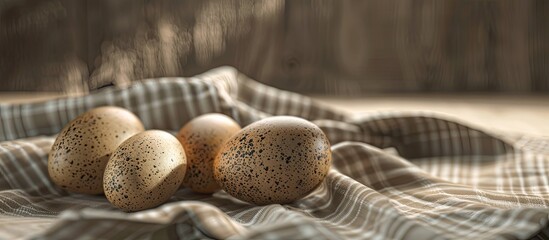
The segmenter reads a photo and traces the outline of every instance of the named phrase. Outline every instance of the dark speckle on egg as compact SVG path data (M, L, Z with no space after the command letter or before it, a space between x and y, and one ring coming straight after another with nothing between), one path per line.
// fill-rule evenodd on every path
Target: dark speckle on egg
M229 139L217 156L214 165L214 177L223 190L238 199L259 205L263 205L275 203L283 204L292 202L305 196L317 187L324 179L331 165L331 154L330 145L323 131L312 123L301 118L284 116L263 119L244 128L238 133Z

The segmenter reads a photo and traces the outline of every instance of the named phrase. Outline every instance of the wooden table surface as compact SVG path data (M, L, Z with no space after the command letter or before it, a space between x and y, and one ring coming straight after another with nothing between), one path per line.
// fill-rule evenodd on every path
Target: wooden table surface
M325 97L316 97L316 99L326 104L349 112L362 113L368 113L380 111L431 111L444 114L482 128L516 134L526 134L538 136L549 136L549 96L535 95L480 95L418 94L396 95L380 95L357 98Z
M313 96L313 98L334 108L349 112L365 114L382 111L431 111L445 114L482 128L516 134L525 134L539 136L549 136L549 96L543 95L469 95L447 94L389 94L385 95L373 95L365 97L351 98L341 97ZM0 103L16 103L40 101L65 96L58 93L0 92Z

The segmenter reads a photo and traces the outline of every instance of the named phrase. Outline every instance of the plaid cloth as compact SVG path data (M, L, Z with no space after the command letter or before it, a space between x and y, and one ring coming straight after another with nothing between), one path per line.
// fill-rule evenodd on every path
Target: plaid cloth
M67 239L171 239L175 238L198 239L450 239L547 239L549 235L548 221L549 211L549 139L512 138L473 128L459 122L428 113L382 113L363 116L347 115L319 104L304 96L268 87L250 79L231 68L222 67L192 78L167 78L144 80L125 89L109 88L81 97L59 99L38 103L0 105L0 168L0 238ZM209 195L196 194L184 189L176 193L169 202L157 208L134 213L124 213L111 206L104 197L68 193L58 188L49 180L47 172L47 156L56 134L71 119L92 108L105 105L115 105L129 109L140 117L147 129L160 129L175 131L192 118L210 112L218 112L231 116L243 126L270 115L295 115L312 121L324 130L333 145L333 166L323 184L308 196L291 204L281 205L254 206L235 199L222 191Z

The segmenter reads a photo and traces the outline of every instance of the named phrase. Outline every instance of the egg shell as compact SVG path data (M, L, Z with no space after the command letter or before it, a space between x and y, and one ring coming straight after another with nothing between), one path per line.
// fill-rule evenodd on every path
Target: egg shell
M172 135L166 132L157 130L150 130L135 135L122 143L113 154L106 167L103 181L103 185L106 197L113 205L125 211L137 211L155 207L167 201L179 188L185 175L186 167L186 156L183 148L177 139Z
M51 180L60 187L66 190L77 193L94 194L99 194L103 193L103 187L102 183L104 170L108 160L120 143L132 136L140 132L144 132L144 127L139 118L129 111L118 107L107 106L93 109L77 117L66 125L58 135L49 154L48 161L48 172Z
M326 176L331 165L332 156L328 140L320 128L308 121L297 117L281 116L267 118L250 124L228 140L219 153L214 163L214 178L227 193L241 200L259 205L263 205L276 203L281 204L289 203L304 197L318 186Z
M202 193L212 193L220 189L213 176L213 169L215 157L225 142L233 135L241 129L239 125L234 120L223 114L212 113L203 115L193 119L182 127L176 136L184 147L187 160L187 171L182 186L187 187L195 192Z

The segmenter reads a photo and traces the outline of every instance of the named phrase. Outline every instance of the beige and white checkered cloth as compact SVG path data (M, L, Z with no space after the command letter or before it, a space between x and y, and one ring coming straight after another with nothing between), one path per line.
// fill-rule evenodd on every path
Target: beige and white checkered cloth
M67 239L210 239L514 239L547 239L549 235L548 221L549 211L549 140L526 138L510 139L429 114L382 113L359 117L344 114L321 105L304 96L264 86L240 74L234 69L225 67L191 78L152 79L139 82L125 89L108 88L83 97L67 98L38 103L0 106L0 216L0 238ZM141 118L147 129L162 129L175 131L192 118L208 112L219 112L230 116L243 125L271 115L294 115L311 120L325 131L333 146L333 166L323 184L307 197L288 205L254 206L237 200L221 191L211 195L200 195L182 189L167 203L157 208L135 213L124 213L111 206L103 196L92 196L68 193L53 185L47 175L47 156L57 132L73 118L89 109L103 105L115 105L129 109Z

